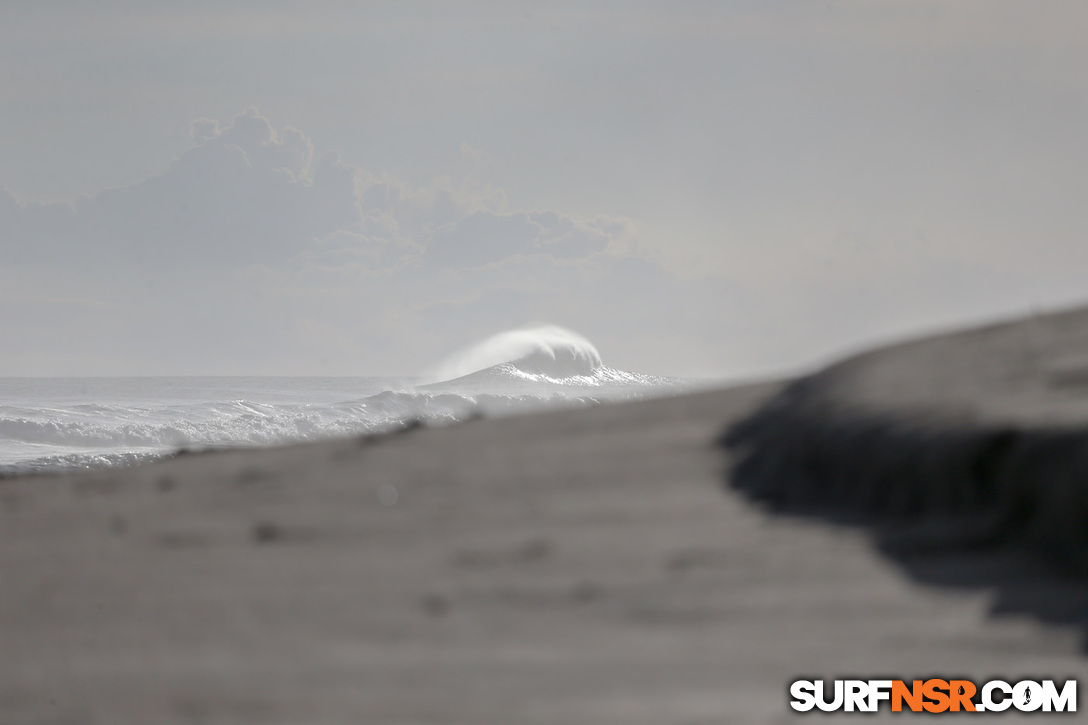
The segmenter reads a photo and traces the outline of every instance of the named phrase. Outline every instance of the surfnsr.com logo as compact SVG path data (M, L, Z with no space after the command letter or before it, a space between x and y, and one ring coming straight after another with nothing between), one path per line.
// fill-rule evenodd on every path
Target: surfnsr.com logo
M790 705L795 711L806 712L816 709L826 712L840 711L866 713L877 712L882 702L888 702L892 712L938 713L953 712L1002 712L1011 708L1024 712L1076 712L1077 681L1071 679L1058 686L1054 680L1023 680L1013 684L1002 680L991 680L979 686L969 680L944 680L940 679L914 680L909 683L902 680L872 680L846 679L826 683L820 680L796 680L790 686Z

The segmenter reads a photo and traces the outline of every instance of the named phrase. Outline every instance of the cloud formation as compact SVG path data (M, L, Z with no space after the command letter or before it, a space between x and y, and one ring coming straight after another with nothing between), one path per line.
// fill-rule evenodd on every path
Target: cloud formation
M584 218L552 210L510 210L501 192L485 186L438 181L422 189L345 164L333 153L315 154L313 142L297 128L278 129L254 108L225 122L201 117L191 125L192 146L161 175L67 203L19 205L10 193L0 190L0 258L5 304L22 310L2 323L4 339L37 339L0 357L5 374L333 373L344 374L411 373L471 339L533 320L552 320L638 348L647 335L666 336L701 318L689 308L693 290L638 251L633 222L603 216ZM29 334L55 328L56 337Z

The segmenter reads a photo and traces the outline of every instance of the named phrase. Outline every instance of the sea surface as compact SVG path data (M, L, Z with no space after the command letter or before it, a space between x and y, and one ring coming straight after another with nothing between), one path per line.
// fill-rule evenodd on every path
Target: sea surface
M138 463L183 449L198 449L267 445L390 430L417 419L429 425L442 425L478 415L493 417L559 406L581 406L667 394L687 387L684 381L606 368L589 341L560 329L548 327L504 333L469 349L422 377L133 377L104 378L0 378L0 474L96 468Z

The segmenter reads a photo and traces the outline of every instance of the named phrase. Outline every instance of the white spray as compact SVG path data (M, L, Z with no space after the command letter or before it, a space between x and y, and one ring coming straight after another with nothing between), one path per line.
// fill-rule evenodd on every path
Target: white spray
M590 375L603 366L600 356L594 345L581 335L556 325L540 324L499 333L454 354L437 366L429 377L435 380L450 380L498 365L508 364L524 372L556 378Z

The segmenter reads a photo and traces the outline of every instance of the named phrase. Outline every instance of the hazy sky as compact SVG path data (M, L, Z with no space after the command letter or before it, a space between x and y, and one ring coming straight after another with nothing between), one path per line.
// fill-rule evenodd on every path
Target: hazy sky
M582 332L612 366L652 373L736 375L803 365L906 332L1088 300L1088 5L1082 2L918 1L798 2L321 2L22 3L9 0L0 9L0 375L265 374L394 374L415 372L470 341L528 322L549 321Z

